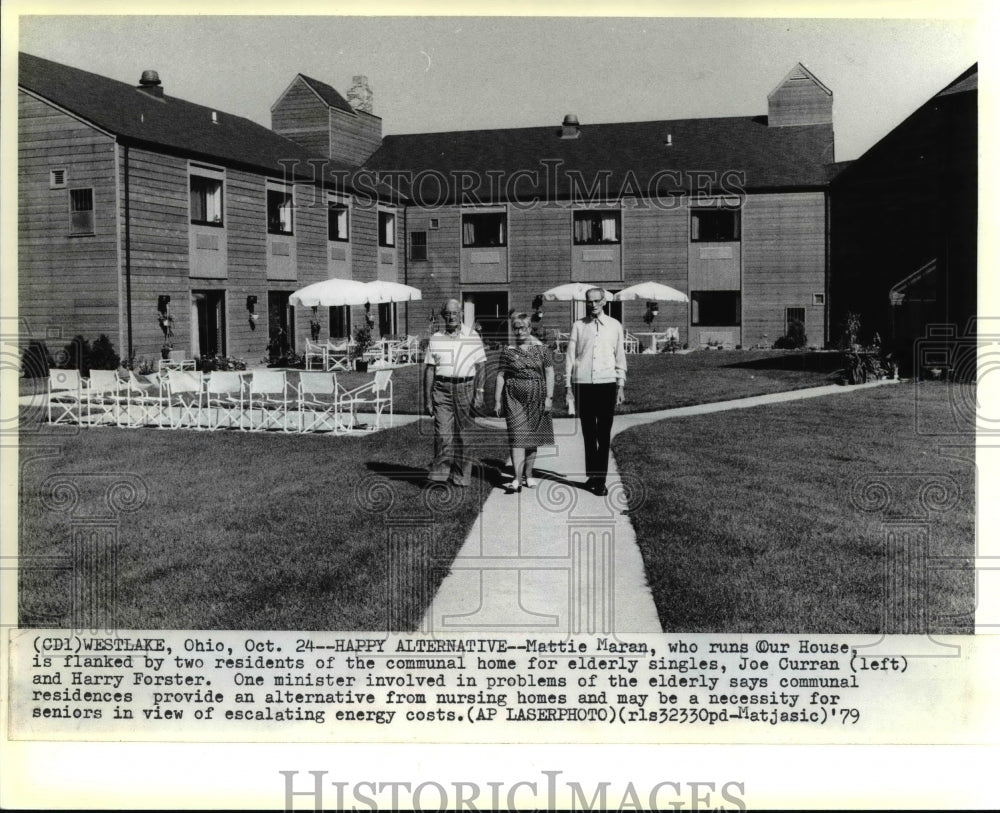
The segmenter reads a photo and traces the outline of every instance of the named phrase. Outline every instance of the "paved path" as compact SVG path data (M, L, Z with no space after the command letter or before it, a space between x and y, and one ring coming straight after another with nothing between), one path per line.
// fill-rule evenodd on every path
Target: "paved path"
M579 487L584 479L583 447L577 419L555 419L556 448L540 449L535 473L540 475L538 488L511 495L494 488L424 617L422 630L442 635L464 632L506 632L564 634L639 633L662 632L627 510L625 489L612 458L608 481L609 495L601 499ZM855 386L825 386L689 407L616 416L613 434L638 425L659 420L851 392L895 382L878 382Z

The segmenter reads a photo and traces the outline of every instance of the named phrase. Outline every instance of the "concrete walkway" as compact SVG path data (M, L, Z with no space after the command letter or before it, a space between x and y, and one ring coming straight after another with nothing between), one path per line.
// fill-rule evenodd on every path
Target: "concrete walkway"
M627 483L622 482L613 458L609 469L608 496L600 498L579 487L585 479L583 447L576 418L555 419L556 448L540 449L536 466L537 488L510 495L498 487L492 491L425 616L421 629L427 633L504 632L563 634L647 633L662 632L627 509ZM654 412L620 415L615 420L613 435L632 427L660 420L845 393L898 382L884 381L854 386L824 386Z

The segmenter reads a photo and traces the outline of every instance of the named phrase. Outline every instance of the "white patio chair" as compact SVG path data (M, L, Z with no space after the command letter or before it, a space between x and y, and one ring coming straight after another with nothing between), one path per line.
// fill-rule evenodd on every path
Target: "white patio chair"
M165 377L166 387L166 409L169 419L168 425L170 429L187 428L201 429L204 389L202 373L183 370L170 370Z
M307 338L306 343L306 350L304 355L305 367L306 370L311 370L313 363L317 360L319 361L321 370L327 371L329 346L326 344L317 343Z
M143 377L137 376L133 371L129 371L128 378L121 383L125 394L125 405L119 415L119 426L126 428L136 428L148 425L162 427L170 423L166 397L160 375L156 373Z
M625 352L628 354L636 354L640 352L640 343L638 339L626 329L624 333L624 340Z
M118 425L120 418L121 408L124 398L121 393L121 382L115 370L90 370L88 385L83 393L83 398L86 408L86 422L87 426L104 425Z
M351 352L350 343L347 339L339 342L329 342L327 345L327 360L324 370L339 370L348 371L350 368Z
M286 373L282 370L253 370L249 386L248 421L242 428L251 431L263 431L274 429L285 432L292 431L287 424L289 408ZM254 425L254 416L258 409L260 413L260 421Z
M299 376L296 404L299 420L298 429L299 433L320 432L324 431L335 432L343 430L340 420L340 395L345 391L338 383L336 373L302 372Z
M224 420L227 428L242 428L245 414L244 381L245 377L243 373L238 371L211 371L206 386L206 428L210 430L222 428Z
M392 427L393 407L393 386L391 369L382 369L375 372L373 380L351 390L344 391L340 397L340 408L341 420L347 430L360 428L357 419L358 410L373 414L373 423L364 427L372 432L382 427L382 420L386 407L390 415L388 426Z
M48 423L59 423L80 424L84 407L83 398L85 384L78 370L70 370L52 369L48 381L47 405Z

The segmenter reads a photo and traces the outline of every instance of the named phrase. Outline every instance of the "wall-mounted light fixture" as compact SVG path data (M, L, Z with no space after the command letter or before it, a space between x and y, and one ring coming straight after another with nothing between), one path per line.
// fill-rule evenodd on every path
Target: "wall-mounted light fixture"
M544 317L543 304L544 300L542 295L536 295L532 301L532 307L534 311L534 321L539 321Z
M246 299L246 308L248 312L248 320L251 331L255 330L258 317L255 311L255 307L259 298L255 295L248 295Z
M166 340L173 336L172 326L173 326L173 318L169 312L169 304L172 298L168 295L159 295L157 303L158 318L158 322Z

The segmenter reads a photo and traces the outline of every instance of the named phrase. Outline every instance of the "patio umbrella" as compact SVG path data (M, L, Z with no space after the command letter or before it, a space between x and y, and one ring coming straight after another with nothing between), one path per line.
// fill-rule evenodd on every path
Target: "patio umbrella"
M608 291L598 286L582 282L575 282L561 285L543 292L542 297L548 301L582 301L586 299L586 292L593 288L601 288L604 292L605 299L609 300L613 297Z
M352 280L334 278L315 283L293 292L289 298L289 304L296 306L315 307L319 306L326 307L360 305L371 301L371 289L364 283Z
M374 304L393 302L405 302L421 300L423 295L419 289L396 282L378 280L366 283L365 287L369 290L370 302Z
M675 288L656 282L644 282L627 287L614 295L614 299L618 301L640 300L688 302L688 296Z

